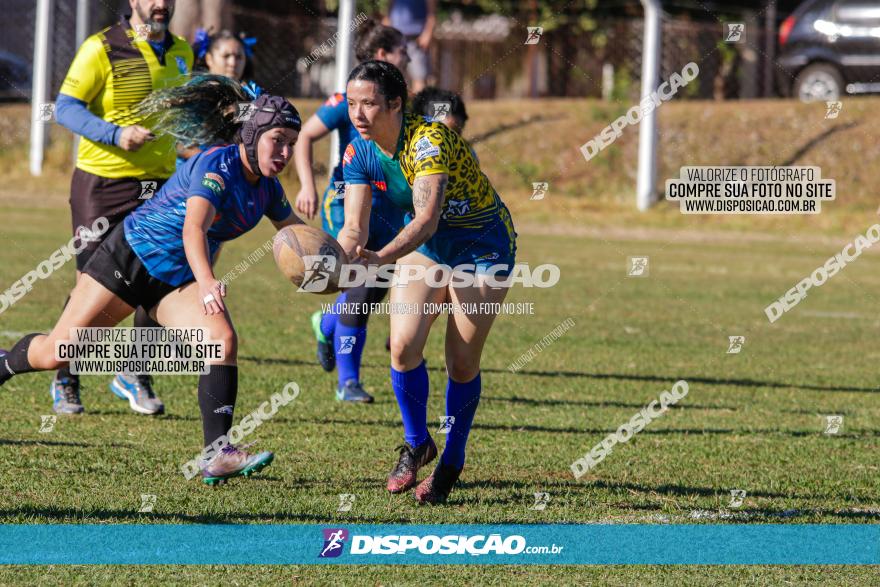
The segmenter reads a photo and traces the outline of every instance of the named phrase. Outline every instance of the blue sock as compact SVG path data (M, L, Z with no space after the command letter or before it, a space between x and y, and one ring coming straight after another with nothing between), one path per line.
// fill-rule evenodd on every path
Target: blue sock
M336 327L341 308L341 304L345 303L346 299L346 293L342 292L336 299L332 307L331 311L322 315L320 327L323 335L329 340L332 340L334 336L334 331Z
M447 436L446 443L441 458L442 463L461 469L465 461L465 450L468 437L479 401L481 392L481 377L479 373L472 381L465 383L458 383L449 378L446 391L446 415L456 418Z
M355 327L346 325L340 320L337 324L335 330L335 350L338 373L338 379L340 387L344 385L346 381L353 379L360 382L359 375L362 354L365 344L367 331L367 327Z
M428 439L427 420L427 402L429 394L429 378L424 360L419 366L409 371L401 372L391 368L391 382L401 413L404 429L405 441L413 447L418 447Z

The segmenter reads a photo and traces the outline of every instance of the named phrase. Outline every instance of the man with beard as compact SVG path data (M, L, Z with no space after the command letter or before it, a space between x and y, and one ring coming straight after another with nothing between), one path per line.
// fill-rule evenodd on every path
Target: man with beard
M132 109L154 90L180 85L186 81L193 64L193 51L186 40L168 33L168 26L174 12L175 0L129 0L132 13L115 24L89 37L79 49L63 83L56 101L56 116L59 123L81 137L78 149L76 167L72 178L70 199L74 236L87 245L77 256L77 278L102 241L133 210L156 193L175 170L176 151L173 137L156 138L149 129L140 126L141 120ZM164 413L164 404L153 394L150 375L117 374L110 385L111 392L128 401L134 412L152 415ZM62 367L51 385L54 412L64 414L82 413L79 377ZM139 307L133 320L136 327L159 326ZM101 234L92 234L88 228L103 216L110 228Z

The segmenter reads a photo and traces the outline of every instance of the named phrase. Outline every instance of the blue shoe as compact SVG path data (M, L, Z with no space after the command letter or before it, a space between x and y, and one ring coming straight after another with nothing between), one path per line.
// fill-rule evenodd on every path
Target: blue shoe
M158 415L164 413L164 404L154 393L152 387L152 379L150 375L140 375L134 376L118 374L109 385L110 389L117 397L127 400L131 409L137 413L149 415Z
M360 382L353 379L348 379L344 386L337 389L336 394L337 401L342 401L360 403L373 403L374 398L364 390Z
M53 399L53 412L60 414L80 414L84 412L84 408L80 400L80 383L78 378L61 377L60 379L56 377L53 381L50 387L50 392Z
M317 343L317 358L322 368L327 372L333 371L336 365L335 350L332 343L325 337L321 329L322 311L317 311L311 315L311 322Z

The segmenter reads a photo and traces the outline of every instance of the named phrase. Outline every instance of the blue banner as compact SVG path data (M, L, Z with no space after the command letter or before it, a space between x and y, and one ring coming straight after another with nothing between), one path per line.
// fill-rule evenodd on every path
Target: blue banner
M0 564L503 564L562 564L569 565L648 564L829 565L880 564L880 526L874 525L432 525L0 525Z

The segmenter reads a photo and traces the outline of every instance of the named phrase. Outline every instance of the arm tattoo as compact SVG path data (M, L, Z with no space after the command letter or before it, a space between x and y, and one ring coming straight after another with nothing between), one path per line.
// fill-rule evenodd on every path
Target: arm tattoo
M416 180L414 187L413 198L413 205L414 209L420 209L426 207L432 191L429 180L420 178ZM438 209L442 209L445 197L445 192L448 181L448 177L440 180L437 186L437 195Z
M416 183L413 195L413 206L418 209L423 208L427 205L427 202L430 195L430 188L427 181L422 180L420 181L416 181Z

